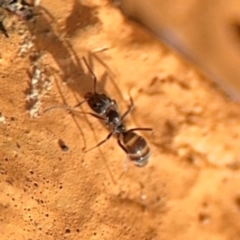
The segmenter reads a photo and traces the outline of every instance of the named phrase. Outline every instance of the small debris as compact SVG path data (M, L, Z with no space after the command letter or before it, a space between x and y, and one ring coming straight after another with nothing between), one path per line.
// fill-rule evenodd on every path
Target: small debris
M0 113L0 122L4 124L6 124L6 120L4 116L3 116L1 112Z
M69 149L67 145L66 145L62 139L59 139L58 143L62 150L62 151L67 152Z
M204 225L209 224L211 220L210 215L205 212L200 212L198 216L199 222Z

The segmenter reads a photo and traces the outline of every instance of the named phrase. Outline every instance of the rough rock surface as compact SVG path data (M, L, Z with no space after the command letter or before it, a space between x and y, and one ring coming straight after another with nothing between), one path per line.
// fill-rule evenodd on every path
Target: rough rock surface
M240 173L239 166L240 146L240 106L230 100L209 80L157 41L140 27L124 18L120 11L104 0L58 1L42 0L34 21L24 22L10 14L5 20L10 39L0 35L1 46L0 61L0 113L0 240L88 239L187 240L235 240L240 239ZM130 94L134 100L135 108L127 119L126 125L130 127L153 127L154 135L145 132L141 133L148 141L152 154L149 164L143 168L138 168L131 163L127 164L127 171L123 172L126 157L113 138L99 148L84 154L83 149L92 147L107 136L108 130L99 120L92 117L63 109L55 109L44 113L44 109L55 106L74 106L83 99L85 92L92 91L93 81L81 59L85 55L98 78L97 89L117 100L121 113L128 107ZM89 111L87 103L78 110Z

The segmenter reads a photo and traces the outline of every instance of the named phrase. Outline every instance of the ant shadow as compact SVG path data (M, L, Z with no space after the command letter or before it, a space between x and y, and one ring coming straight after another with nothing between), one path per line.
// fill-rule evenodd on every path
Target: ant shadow
M46 52L50 54L56 63L61 81L67 84L67 87L72 91L77 103L79 102L79 99L83 99L87 89L92 92L94 82L90 73L84 73L85 66L83 67L81 60L67 39L61 32L53 16L45 8L38 6L40 7L36 7L36 15L33 21L26 21L26 24L32 36L32 40L37 53ZM72 11L66 21L66 29L64 29L64 34L73 35L80 27L83 28L99 23L98 18L94 15L93 9L81 5L78 0L74 0L74 3L72 7ZM101 92L107 94L105 91L105 86L108 79L108 71L113 77L113 75L107 65L102 62L101 59L94 54L89 54L88 59L90 67L93 68L93 58L104 66L107 70L97 82L97 88L101 90ZM86 139L75 115L71 113L72 118L78 129L83 140L83 149L86 148ZM56 80L56 85L64 106L68 106L67 102L61 90L60 82ZM82 114L80 116L87 121L94 135L95 140L98 141L97 135L92 124L88 119L86 115ZM114 183L116 183L105 158L103 153L100 148L98 148L108 170ZM110 79L120 95L122 96L120 91L112 76ZM105 123L100 121L103 126L106 127ZM67 80L71 77L71 81Z
M56 30L58 24L56 22L53 16L43 7L37 7L37 13L34 21L26 21L26 24L32 36L34 46L37 52L47 52L52 56L59 69L62 82L66 83L68 88L72 90L75 94L75 96L82 99L86 93L87 88L89 92L93 90L93 80L91 74L85 74L83 70L87 68L83 66L80 59L69 42L66 37L60 35L62 31L58 29ZM94 16L93 10L80 4L79 1L75 0L72 9L72 11L66 21L66 29L64 30L64 34L73 35L80 27L84 28L98 23L99 21L96 16ZM93 68L93 58L106 68L107 72L103 73L102 77L98 79L97 86L103 93L107 94L105 91L105 84L109 78L121 96L121 92L118 87L112 76L114 75L103 61L93 53L87 55L90 67ZM71 77L71 81L67 80ZM81 24L76 24L76 22Z

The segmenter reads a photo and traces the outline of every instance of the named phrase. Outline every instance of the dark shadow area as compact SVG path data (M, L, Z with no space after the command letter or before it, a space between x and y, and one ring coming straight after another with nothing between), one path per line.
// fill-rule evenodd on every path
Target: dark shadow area
M84 63L75 51L68 40L64 36L53 16L43 7L37 7L35 10L35 18L31 21L26 21L26 24L32 35L32 39L36 52L31 54L30 57L31 62L36 62L38 57L41 57L42 53L46 52L51 55L57 65L59 70L55 70L49 66L45 66L50 69L49 74L52 75L57 74L61 81L66 83L70 91L72 91L77 103L79 99L83 99L87 92L93 92L93 85L94 81L90 73L85 74L86 66L83 65ZM100 24L94 13L95 9L82 6L79 2L75 0L72 7L72 11L66 21L66 28L63 34L74 35L80 27L83 28L87 28L96 24ZM94 73L94 62L96 61L106 68L106 70L100 79L97 80L97 90L100 93L104 93L108 95L105 91L105 86L108 76L113 84L119 95L122 96L121 92L117 84L114 80L114 75L105 63L95 53L89 53L87 61ZM97 142L105 138L105 136L101 136L101 138L97 138L97 133L95 133L94 125L91 124L91 120L84 114L76 114L70 111L72 117L82 137L84 143L82 149L86 149L86 138L76 118L78 115L87 121L93 133L94 137ZM68 106L66 99L62 93L60 84L57 80L55 81L64 106ZM106 128L107 127L104 120L99 122ZM100 151L101 156L105 159L103 153ZM115 182L113 177L110 173L114 183ZM71 81L67 80L71 77Z
M234 40L238 45L240 48L240 22L235 20L236 21L232 21L230 24L230 28L232 33L232 38L233 36Z
M67 82L67 87L72 91L77 99L82 99L87 91L85 90L91 91L93 87L93 82L90 76L84 74L84 69L80 61L80 58L74 50L69 42L62 36L57 23L52 15L43 7L39 6L39 7L34 8L34 19L25 22L32 36L35 52L30 54L30 60L32 63L36 62L38 57L41 57L41 54L45 52L49 53L52 57L60 70L58 72L50 66L45 66L50 69L49 74L56 74L56 71L62 82ZM84 7L76 0L75 0L73 6L71 14L67 20L66 31L69 34L73 34L80 27L86 27L97 23L98 19L93 16L91 8ZM79 130L85 143L84 135L74 115L72 114L73 119ZM59 83L56 81L57 86L64 105L67 105L66 101L61 91ZM68 83L67 79L71 76L72 81ZM81 22L85 22L84 26L80 24ZM26 89L26 93L30 91L30 89ZM69 27L74 25L74 28Z
M82 99L87 91L93 91L93 80L91 75L83 73L86 68L81 61L81 57L75 51L68 40L62 36L63 34L60 30L54 18L47 10L42 7L37 7L35 11L35 18L31 21L26 21L27 26L32 35L32 40L37 53L40 55L45 52L49 53L53 58L60 70L57 74L61 78L62 82L66 82L69 89L72 90L76 97ZM72 7L72 11L66 21L66 29L64 30L64 34L72 35L80 28L86 28L91 25L98 24L99 20L94 15L94 8L90 8L83 6L76 0L75 0ZM105 85L107 80L108 74L104 73L101 78L97 82L97 88L104 93ZM93 58L99 62L105 67L107 66L94 54L89 54L87 61L88 61L93 71L94 73ZM31 62L35 60L34 52L31 56ZM66 80L71 76L71 81ZM110 72L109 68L106 69Z
M67 18L66 23L66 29L65 29L68 36L70 36L74 34L79 28L85 28L89 26L94 25L97 23L98 23L98 19L94 15L94 8L89 8L84 6L79 3L79 1L75 0L73 5L71 15Z

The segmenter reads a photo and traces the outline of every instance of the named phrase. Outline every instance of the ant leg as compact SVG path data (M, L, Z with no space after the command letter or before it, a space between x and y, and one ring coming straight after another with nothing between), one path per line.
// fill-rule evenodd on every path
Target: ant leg
M81 114L85 114L90 115L101 120L105 120L105 118L94 113L89 112L85 112L77 111L73 109L69 108L71 109L67 109L77 113Z
M124 162L123 165L123 172L125 172L126 173L128 169L129 165L129 158L127 154Z
M112 135L113 135L114 131L110 132L106 138L100 142L95 146L87 150L84 150L85 154L86 153L98 147L103 144L108 140L109 140Z
M5 36L5 37L9 38L7 31L4 26L1 20L0 23L0 30Z
M71 108L75 108L80 106L85 102L88 100L84 100L82 101Z
M119 109L116 101L113 99L112 102L114 107L117 112L119 112Z
M97 78L93 71L92 71L85 58L84 56L83 59L83 60L89 71L94 81L94 93L96 93L96 88Z
M121 142L119 138L117 140L118 144L126 154L128 154L127 150Z
M60 109L71 110L71 108L67 106L53 106L55 107L50 107L43 110L43 114L44 113L57 109Z
M89 112L84 112L78 111L70 107L66 106L54 106L56 107L51 107L43 110L44 114L45 113L52 110L60 108L61 109L69 110L74 112L76 113L83 114L87 114L92 116L101 120L105 120L105 118L93 113Z
M121 120L125 120L123 119L133 110L134 106L133 100L131 96L130 99L130 105L126 111L121 117Z
M80 106L83 104L83 103L87 101L88 100L84 100L74 106L73 107L65 106L57 106L48 108L43 111L44 113L55 109L60 108L68 110L77 111L73 109Z
M121 142L119 138L118 137L117 143L118 141L118 144L126 154L126 159L123 165L123 172L126 172L128 168L129 158L128 159L128 154L127 150Z
M151 131L151 137L155 136L154 135L154 132L152 128L132 128L134 129L130 129L125 132L129 132L140 131Z
M125 131L127 132L131 132L138 131L152 131L153 133L153 129L151 128L134 128L129 130Z

